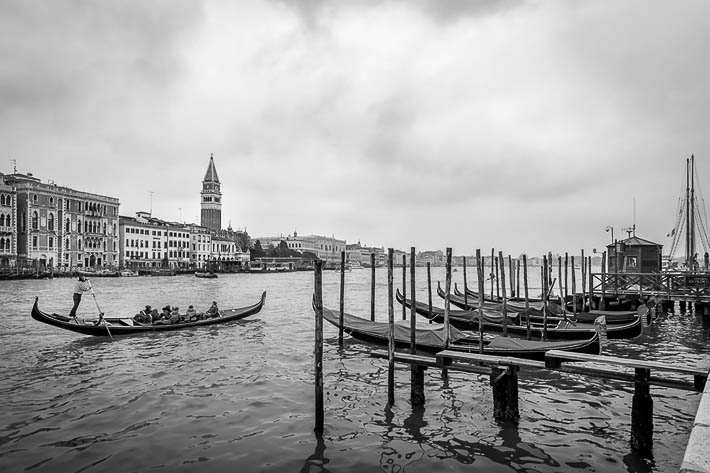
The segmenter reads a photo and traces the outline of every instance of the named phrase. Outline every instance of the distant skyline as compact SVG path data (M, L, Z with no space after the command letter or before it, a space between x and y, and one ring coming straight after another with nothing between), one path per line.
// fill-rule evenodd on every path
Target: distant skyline
M635 222L638 236L668 246L685 180L685 160L694 153L701 193L710 183L710 135L706 131L710 106L710 5L706 2L577 2L416 0L286 1L85 2L17 0L0 3L0 143L4 144L0 172L30 172L43 181L120 198L122 216L151 210L160 219L199 223L201 182L213 152L223 191L222 225L247 230L250 235L320 234L374 246L428 250L450 247L459 255L495 248L512 255L601 250L611 241L608 225L620 239Z

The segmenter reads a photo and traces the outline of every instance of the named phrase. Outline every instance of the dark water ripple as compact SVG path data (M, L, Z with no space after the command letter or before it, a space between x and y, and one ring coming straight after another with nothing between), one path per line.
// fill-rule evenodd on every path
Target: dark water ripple
M633 387L624 383L560 373L521 373L519 386L521 419L518 425L495 423L488 377L451 371L445 380L436 369L425 372L426 406L413 409L409 403L409 369L397 367L396 405L387 407L387 362L369 356L370 347L350 339L339 349L336 329L325 326L324 373L326 431L323 437L313 436L313 314L310 304L313 274L295 273L273 275L232 275L209 281L189 277L94 280L98 299L85 298L80 309L81 317L94 317L97 302L105 313L130 315L146 304L206 307L215 298L224 307L250 305L267 289L267 305L258 316L224 327L105 340L64 333L30 320L29 311L36 295L43 309L68 313L73 280L2 282L0 314L5 323L0 330L0 399L0 472L226 471L291 472L353 471L420 472L440 471L543 472L576 471L660 472L678 469L699 398L698 394L654 387L654 458L643 458L631 452L628 444ZM609 343L607 353L708 366L710 326L694 315L678 314L661 318L635 341ZM347 273L346 310L368 317L370 309L369 270ZM325 305L338 307L339 274L331 272L324 274ZM376 300L379 320L386 320L386 274L379 270ZM418 299L426 300L425 272L419 271ZM441 269L433 268L433 280L442 279Z

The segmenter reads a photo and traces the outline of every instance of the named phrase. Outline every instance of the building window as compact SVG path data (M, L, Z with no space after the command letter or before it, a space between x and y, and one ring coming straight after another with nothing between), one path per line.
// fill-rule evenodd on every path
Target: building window
M49 237L48 240L48 245L49 249L53 249L54 245L54 241L53 237Z
M33 248L37 248L37 243L38 241L37 236L33 236L32 240L32 244Z
M10 227L11 225L11 216L8 214L6 217L6 226Z
M54 198L52 196L51 198L50 196L49 201L50 206L53 206L54 202Z
M70 250L70 241L67 237L65 244L65 250L68 251Z
M34 194L33 197L33 202L36 203L37 203L38 199L38 198L37 194Z
M48 217L48 230L50 231L54 231L54 216L51 212Z
M38 229L38 214L35 210L32 215L32 223L31 223L33 231Z

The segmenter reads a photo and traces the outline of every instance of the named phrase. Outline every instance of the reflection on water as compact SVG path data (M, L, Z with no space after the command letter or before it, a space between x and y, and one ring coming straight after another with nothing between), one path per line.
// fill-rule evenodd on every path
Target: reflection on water
M260 314L224 327L203 327L184 331L102 339L81 336L38 324L28 316L36 295L43 309L63 313L70 310L73 280L9 281L0 286L2 328L0 332L0 399L0 471L146 471L156 469L175 471L361 471L414 472L447 471L536 472L579 471L656 472L678 470L699 398L697 394L654 387L654 458L642 458L629 451L630 413L633 387L623 383L559 373L520 373L520 423L496 423L492 418L492 397L488 377L451 371L444 378L440 370L428 369L425 375L426 405L413 408L409 402L409 367L397 365L395 405L387 406L387 361L370 357L371 348L346 336L344 347L338 347L336 329L326 324L324 353L325 433L320 437L313 434L313 377L314 317L310 302L314 276L308 272L268 275L225 275L213 281L187 277L106 279L93 281L101 307L108 315L131 315L145 304L206 307L214 299L224 308L251 305L267 289L267 303ZM609 354L708 365L710 325L691 314L664 314L639 338L631 342L611 340ZM369 271L347 272L346 311L369 317ZM325 305L338 306L339 273L324 273ZM386 320L386 273L378 270L376 296L378 320ZM80 316L92 316L96 309L87 298L80 308ZM419 272L418 292L426 295L425 269ZM433 281L444 278L442 268L432 268Z

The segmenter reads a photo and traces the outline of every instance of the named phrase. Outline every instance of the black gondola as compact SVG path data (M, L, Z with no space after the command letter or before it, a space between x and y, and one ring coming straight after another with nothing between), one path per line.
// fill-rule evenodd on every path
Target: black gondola
M488 355L505 356L512 356L529 359L544 360L545 352L554 349L593 354L600 354L601 346L599 334L596 330L592 337L586 340L548 341L530 341L516 338L497 336L489 340L484 340L483 353ZM375 322L349 314L343 313L343 330L354 338L381 346L386 346L388 342L389 324L385 322ZM415 333L417 350L433 353L444 349L444 326L440 324L428 324L417 328ZM452 326L450 328L449 349L471 352L479 352L479 337L467 334ZM410 341L410 332L409 321L397 321L395 325L395 345L404 348L409 347ZM339 312L323 307L323 318L335 326L339 327Z
M102 336L111 336L126 335L153 332L180 330L190 328L223 324L239 320L260 312L265 302L266 292L263 293L259 302L250 306L219 311L220 316L203 320L170 324L141 324L128 317L123 318L103 317L100 322L87 322L54 313L49 315L38 308L38 297L36 297L31 316L37 321L60 328L85 335Z
M594 322L588 323L575 322L555 317L548 319L547 334L548 340L578 340L590 338L595 331ZM613 324L607 325L607 339L629 339L637 337L643 332L642 317L646 316L647 309L644 305L632 321L622 324ZM477 331L479 327L479 319L478 310L450 310L449 315L450 323L459 329ZM501 313L496 317L494 312L484 310L483 321L484 319L483 331L501 333L503 329L503 317ZM415 311L424 317L438 323L444 323L444 309L433 306L430 314L428 304L417 302L415 306ZM527 337L527 325L517 316L512 318L508 317L507 331L509 335L519 337ZM537 339L543 339L543 330L542 319L537 317L531 317L531 336ZM411 300L403 297L398 289L396 295L397 302L411 309Z

